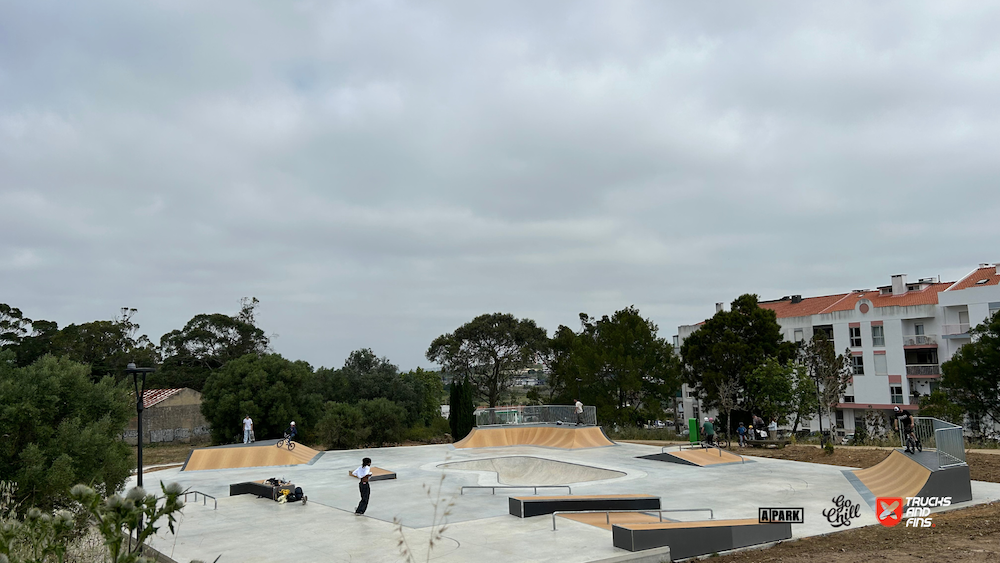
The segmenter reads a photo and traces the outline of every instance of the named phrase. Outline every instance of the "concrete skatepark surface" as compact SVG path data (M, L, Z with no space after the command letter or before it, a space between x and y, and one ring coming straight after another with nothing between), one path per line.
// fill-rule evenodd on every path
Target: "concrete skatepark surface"
M626 473L590 466L551 460L539 457L523 456L508 456L448 463L439 465L441 469L480 471L496 473L498 482L507 485L564 485L624 477Z
M423 559L434 518L433 503L440 485L441 497L454 501L443 538L431 553L435 561L450 562L481 560L564 562L600 561L621 556L643 556L613 547L610 530L567 518L559 518L558 531L552 531L552 517L516 518L508 515L508 496L525 496L530 490L458 492L462 485L501 485L497 471L440 468L444 464L517 456L524 456L620 472L617 478L573 483L573 494L648 494L661 496L664 509L712 508L718 520L755 518L759 507L803 507L806 523L792 526L793 538L828 533L877 523L873 512L838 467L747 456L755 462L699 467L638 458L660 452L660 447L621 443L614 446L583 449L558 449L529 446L468 448L440 445L326 452L311 465L186 471L169 469L145 475L147 489L156 490L158 481L171 482L218 497L218 509L193 502L185 508L174 537L164 527L152 545L177 561L206 560L259 562L326 561L402 561L397 545L400 538L392 521L397 518L416 559ZM303 487L310 503L281 504L247 495L228 497L228 484L280 476ZM357 480L346 475L366 456L397 473L398 479L371 483L371 503L365 517L352 514L359 499ZM833 499L841 495L862 508L848 526L834 527L823 513L833 508ZM1000 484L973 482L973 504L1000 499ZM700 520L703 513L664 514L675 520Z

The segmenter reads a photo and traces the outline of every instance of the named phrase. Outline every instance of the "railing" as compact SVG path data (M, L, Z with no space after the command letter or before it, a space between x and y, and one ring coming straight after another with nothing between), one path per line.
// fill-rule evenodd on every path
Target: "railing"
M199 494L203 499L203 505L207 506L207 499L209 498L213 499L214 507L217 511L217 501L216 497L203 493L199 491L188 491L183 493L184 502L187 503L187 499L188 495L194 495L194 501L196 502Z
M460 490L460 495L464 495L465 489L492 489L491 494L495 494L495 489L533 489L536 496L539 488L566 488L571 496L572 494L572 490L570 486L566 485L545 485L511 486L499 485L497 486L462 486Z
M556 516L564 514L575 514L604 513L606 516L606 524L610 524L610 513L617 513L645 514L654 512L658 513L660 523L663 523L663 513L696 512L708 511L710 515L710 519L714 520L714 511L709 508L696 508L694 509L667 509L645 510L592 510L570 511L556 511L552 513L552 519L553 531L557 531L556 524Z
M940 375L941 373L939 364L914 364L910 365L906 365L906 373L908 376L915 375Z
M941 331L942 335L959 335L968 334L970 327L970 323L961 323L959 324L948 324L942 325Z
M963 431L962 427L936 418L928 417L914 417L915 422L914 433L925 449L936 449L939 467L945 467L966 464ZM902 434L902 427L900 426L901 443L905 444L905 438Z
M576 424L578 421L575 407L571 405L540 405L536 406L517 406L486 408L475 411L476 426L508 425L535 424ZM586 425L596 425L596 406L583 406L582 423Z
M920 335L904 335L902 336L904 346L936 345L937 343L936 335L928 334L924 334Z

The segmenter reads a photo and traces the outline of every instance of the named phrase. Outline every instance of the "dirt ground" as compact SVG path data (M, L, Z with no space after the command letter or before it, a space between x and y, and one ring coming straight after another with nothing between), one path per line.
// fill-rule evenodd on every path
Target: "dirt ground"
M916 528L872 526L784 543L768 549L743 552L711 559L720 563L801 562L829 561L835 563L858 563L873 560L921 560L957 562L1000 562L1000 502L941 513L933 517L935 528ZM889 455L889 450L846 447L837 447L832 455L827 455L820 448L811 446L789 446L782 449L738 449L743 454L824 464L865 468L876 464ZM973 480L1000 482L1000 454L967 452L967 460Z

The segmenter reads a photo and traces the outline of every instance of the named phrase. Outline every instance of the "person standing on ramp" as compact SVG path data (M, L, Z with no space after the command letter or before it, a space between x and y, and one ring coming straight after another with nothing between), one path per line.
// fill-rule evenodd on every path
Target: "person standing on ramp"
M372 474L371 468L370 468L372 461L369 457L364 457L361 466L355 470L352 474L360 479L359 487L361 498L360 502L355 512L356 515L363 515L367 508L370 496L370 490L369 479Z
M575 399L576 426L579 426L583 424L583 403L579 399Z

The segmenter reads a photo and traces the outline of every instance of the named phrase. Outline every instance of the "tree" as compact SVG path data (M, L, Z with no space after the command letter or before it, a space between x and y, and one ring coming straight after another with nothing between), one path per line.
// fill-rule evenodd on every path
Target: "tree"
M518 371L536 362L547 346L548 340L545 330L537 326L533 320L527 319L518 320L511 314L496 313L480 315L451 333L437 337L431 344L426 353L427 359L442 366L447 372L467 377L492 408L496 406L504 392L512 386L512 380Z
M0 303L0 349L19 344L24 337L28 335L30 326L32 321L24 316L20 310L4 303Z
M739 395L746 397L746 376L771 357L783 365L795 356L795 344L784 341L774 311L759 307L757 295L745 294L733 301L729 311L719 311L702 326L686 338L680 350L685 366L684 379L703 399L706 406L718 408L719 404L718 390L721 383L731 378L738 382L742 391Z
M125 377L124 371L128 363L134 363L141 366L152 366L159 362L156 349L145 335L138 335L139 325L132 320L137 311L133 308L122 307L120 315L109 321L95 321L78 325L70 324L51 336L49 353L58 356L65 356L75 361L91 365L91 376L96 379L108 375L121 379Z
M784 421L792 411L794 403L794 376L795 368L793 362L782 364L773 358L768 358L765 362L749 373L746 379L747 405L752 412L757 412L766 420L776 419Z
M160 350L163 357L163 365L149 380L151 385L167 387L189 387L201 391L210 374L222 368L230 362L249 354L264 355L269 351L270 339L255 323L255 312L259 302L256 298L241 300L241 310L235 315L231 316L219 313L195 315L182 329L169 332L161 337Z
M449 422L453 440L458 441L467 436L475 425L475 406L473 400L473 391L471 383L466 379L460 382L457 378L452 381L450 392Z
M365 444L371 432L370 428L366 426L362 412L358 406L344 403L328 402L325 408L324 416L317 425L318 440L332 449L353 449Z
M407 414L405 409L399 405L385 398L375 398L377 399L360 401L359 406L365 427L370 430L367 443L375 447L381 447L386 444L395 444L401 442L406 428L405 422Z
M849 360L850 354L850 348L843 355L837 355L833 342L828 339L825 333L819 331L801 350L801 360L816 386L817 401L821 409L826 410L830 420L830 426L832 430L836 407L852 378L852 373ZM818 411L821 436L821 442L824 442L822 427L822 412Z
M110 494L123 485L132 465L132 451L120 438L133 413L134 402L126 386L106 377L94 383L88 366L63 358L45 356L28 367L16 368L12 352L0 352L0 437L0 474L17 482L19 500L41 506L51 506L64 502L66 493L73 484L81 482L90 484Z
M819 405L817 396L815 383L810 376L805 366L800 363L795 363L793 377L793 395L791 411L794 416L792 432L794 434L798 429L800 422L803 418L811 418L812 414L817 412Z
M403 381L412 386L423 398L419 406L419 418L425 424L429 425L435 420L442 417L441 412L441 399L444 387L441 379L440 372L423 370L419 367L401 375Z
M1000 314L995 314L991 318L971 330L972 341L959 349L950 360L941 365L943 373L941 384L947 395L956 405L960 406L974 423L984 420L993 422L990 426L1000 424Z
M230 362L209 376L203 389L201 410L212 429L212 438L215 443L228 443L239 431L241 421L248 413L253 419L257 438L280 437L291 421L297 421L300 440L307 440L314 431L314 425L321 415L323 403L321 397L302 391L309 388L313 372L306 362L288 360L277 354L259 355L252 353Z
M946 391L940 389L936 389L928 395L920 397L919 404L921 416L933 417L947 421L961 426L964 422L965 409L951 399Z
M20 310L9 305L0 303L0 350L7 349L12 350L16 357L16 363L18 367L25 367L31 364L44 355L51 352L51 338L58 332L58 325L54 322L43 320L32 320L24 316Z
M550 379L562 390L564 399L578 398L596 406L599 418L629 424L640 424L663 414L662 403L670 400L680 387L680 365L671 345L657 335L658 328L651 320L643 318L634 306L597 319L581 313L582 330L578 335L561 325L552 344L553 354L552 364L556 370ZM572 383L582 384L580 393ZM584 395L584 397L569 397L570 393Z

